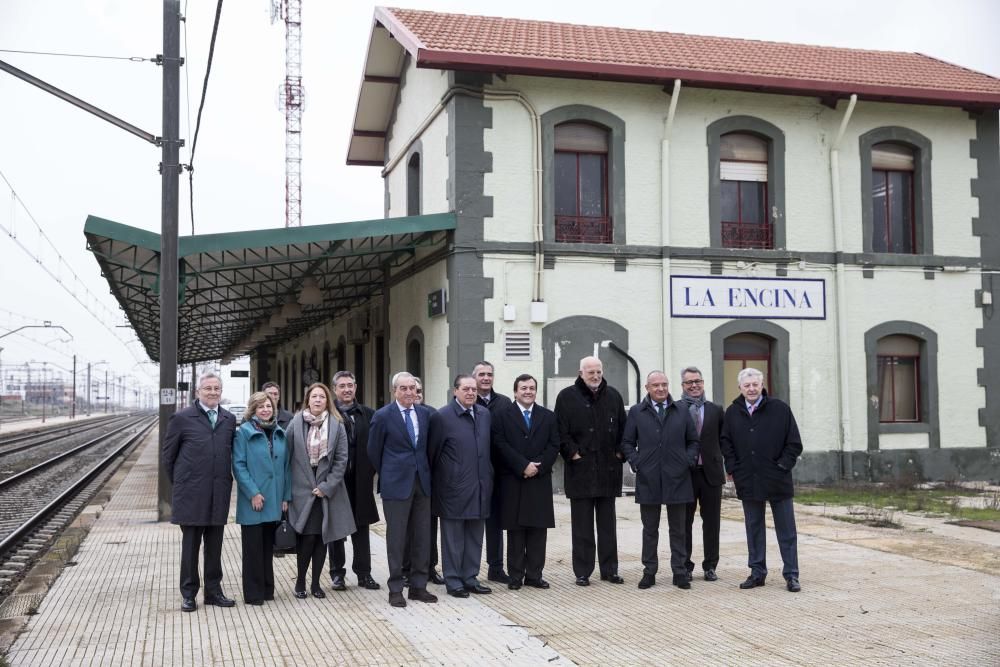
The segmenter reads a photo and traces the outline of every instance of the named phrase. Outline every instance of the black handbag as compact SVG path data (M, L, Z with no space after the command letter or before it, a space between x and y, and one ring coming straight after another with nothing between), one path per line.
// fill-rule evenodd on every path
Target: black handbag
M287 512L283 512L281 519L275 530L273 550L281 552L288 551L294 551L296 547L296 535L295 531L287 519Z

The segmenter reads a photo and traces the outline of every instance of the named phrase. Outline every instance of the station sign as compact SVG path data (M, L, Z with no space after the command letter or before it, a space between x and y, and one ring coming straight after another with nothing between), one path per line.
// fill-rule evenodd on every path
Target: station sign
M670 277L671 317L704 318L807 319L826 319L826 302L825 279L767 278L712 276L692 276L676 275Z

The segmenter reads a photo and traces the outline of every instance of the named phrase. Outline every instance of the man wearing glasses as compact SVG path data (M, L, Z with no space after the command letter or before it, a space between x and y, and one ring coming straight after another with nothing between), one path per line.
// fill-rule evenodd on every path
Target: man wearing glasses
M694 570L692 529L696 509L700 506L704 557L702 562L703 576L706 581L717 581L716 569L719 559L719 544L722 489L725 482L724 462L720 447L719 438L723 425L724 412L720 406L705 399L705 388L702 374L698 368L691 366L681 372L683 392L679 402L686 407L699 434L700 450L696 466L690 470L695 501L687 504L685 538L687 579L692 580Z

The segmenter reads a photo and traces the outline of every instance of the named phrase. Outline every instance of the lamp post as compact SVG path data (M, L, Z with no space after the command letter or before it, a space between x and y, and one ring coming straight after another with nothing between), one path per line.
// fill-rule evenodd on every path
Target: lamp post
M70 340L74 340L72 334L61 325L53 325L51 321L45 320L42 325L24 325L0 335L0 339L26 329L31 329L35 328L44 329L59 329L68 335ZM45 409L44 380L43 383L43 390L42 403L43 409L42 418L42 422L45 423ZM0 373L0 389L2 389L2 372ZM2 397L0 397L0 412L2 412ZM2 391L0 391L0 396L2 396ZM0 366L0 372L3 369ZM25 396L27 399L27 390ZM0 348L1 353L3 348Z

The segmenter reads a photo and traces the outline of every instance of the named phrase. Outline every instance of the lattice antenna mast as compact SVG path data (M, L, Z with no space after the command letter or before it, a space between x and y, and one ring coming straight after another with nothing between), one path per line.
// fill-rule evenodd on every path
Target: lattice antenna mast
M302 85L301 66L301 14L302 0L272 0L272 23L279 17L284 21L286 30L286 49L285 53L286 75L285 80L279 91L279 105L285 114L286 220L286 227L301 227L301 203L302 199L301 174L301 117L305 103L305 93Z

